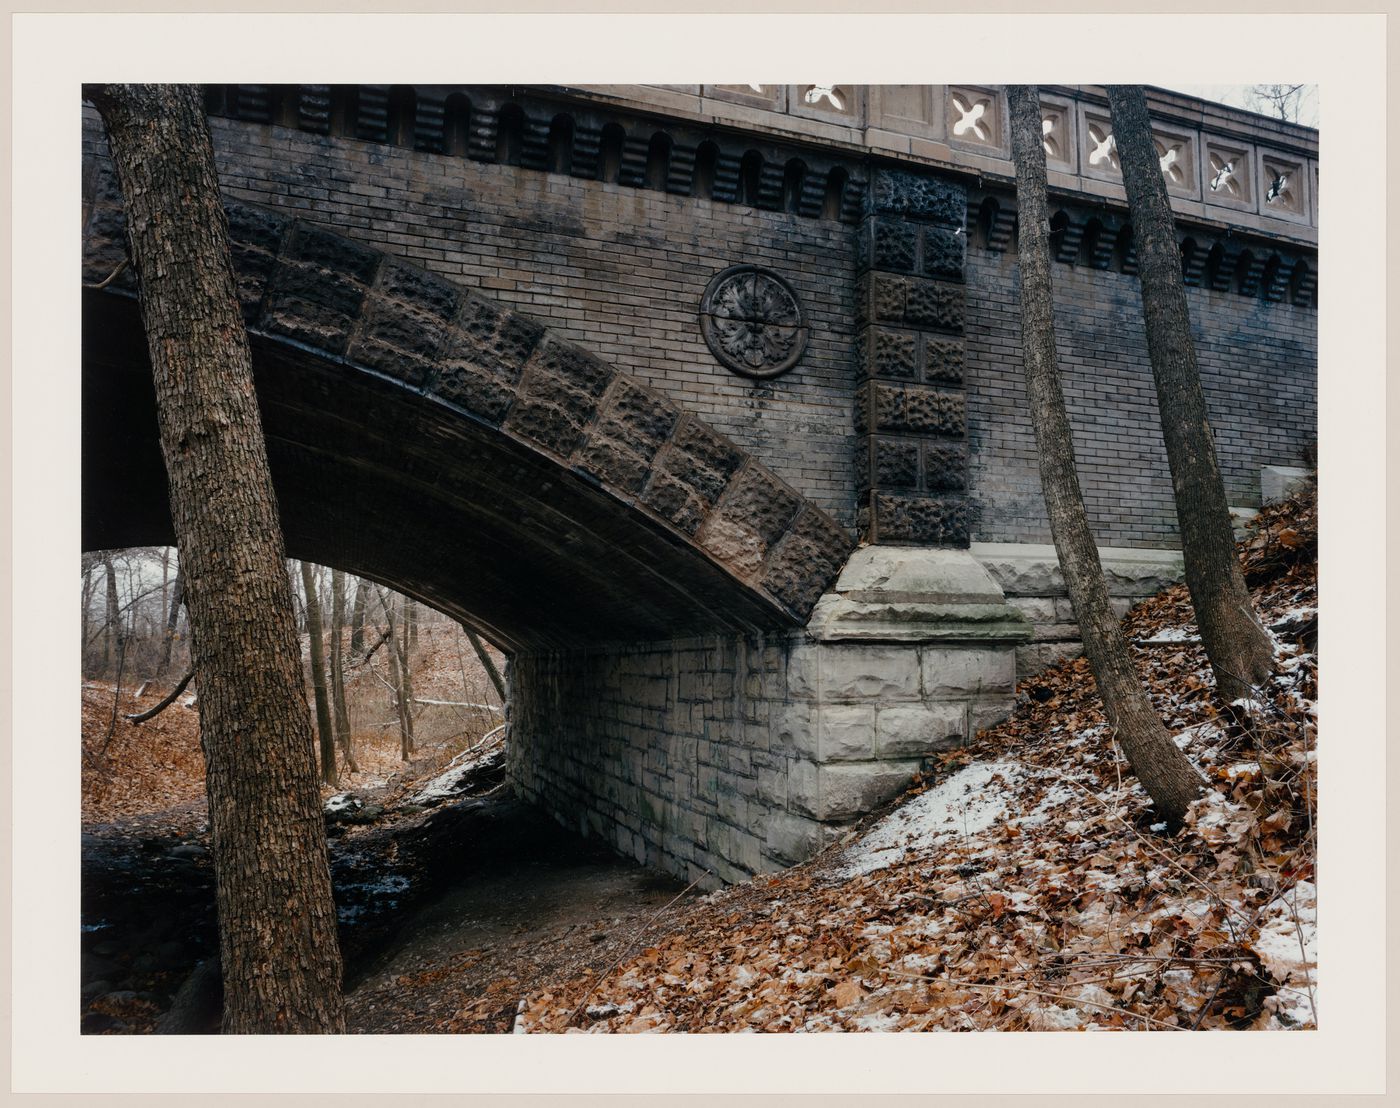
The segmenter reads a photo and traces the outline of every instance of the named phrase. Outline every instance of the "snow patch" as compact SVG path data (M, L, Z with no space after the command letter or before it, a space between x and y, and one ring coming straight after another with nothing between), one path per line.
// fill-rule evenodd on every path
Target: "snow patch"
M906 850L927 847L946 837L976 834L990 827L1005 814L1011 789L1026 776L1025 766L1012 762L970 764L884 818L847 852L846 877L875 872L897 862ZM991 787L992 781L999 776L1005 784L999 788Z

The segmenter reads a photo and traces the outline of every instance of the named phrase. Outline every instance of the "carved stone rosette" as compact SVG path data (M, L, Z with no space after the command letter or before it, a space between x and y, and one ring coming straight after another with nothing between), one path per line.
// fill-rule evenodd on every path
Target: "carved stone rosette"
M792 286L777 274L758 266L745 264L728 267L713 278L703 294L699 314L703 338L718 361L736 374L757 379L775 378L795 366L805 351L810 334L801 305Z

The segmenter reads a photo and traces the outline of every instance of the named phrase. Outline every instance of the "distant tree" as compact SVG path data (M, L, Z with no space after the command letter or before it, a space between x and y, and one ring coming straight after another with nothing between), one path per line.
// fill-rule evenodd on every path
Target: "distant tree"
M327 687L321 607L312 567L304 559L300 564L300 573L305 592L310 661L320 754L321 778L326 784L335 785L338 781L334 733Z
M1196 359L1175 225L1157 155L1142 85L1107 86L1137 255L1148 351L1156 386L1160 420L1172 479L1187 582L1202 639L1221 695L1226 702L1249 696L1271 676L1274 647L1258 618L1243 579Z
M364 580L356 577L356 589L351 620L351 634L349 647L352 656L358 656L364 652L364 632L368 586Z
M1034 86L1007 86L1017 187L1022 343L1030 410L1040 464L1041 482L1057 555L1109 724L1162 819L1178 823L1199 791L1202 779L1164 728L1135 672L1120 622L1111 607L1104 575L1079 488L1071 430L1060 381L1054 328L1046 173L1038 92Z
M387 625L387 630L384 639L387 645L387 655L399 724L401 741L401 760L406 761L410 760L414 751L414 728L411 686L399 630L400 625L396 596L387 590L379 589L379 597Z
M1310 88L1307 84L1256 84L1249 87L1247 97L1251 110L1290 122L1299 122L1304 101Z
M162 641L160 657L155 676L163 676L169 667L178 624L180 609L184 601L184 585L183 566L177 561L176 572Z
M348 767L352 773L358 772L358 765L353 750L353 744L345 690L344 671L344 626L346 613L344 573L332 569L331 578L332 608L331 623L330 666L331 696L337 742Z
M125 204L131 263L139 283L174 530L185 569L186 598L201 698L201 727L217 888L226 1033L343 1032L340 953L315 762L280 526L252 375L251 355L235 291L227 230L200 88L190 85L103 85L84 88L104 120Z

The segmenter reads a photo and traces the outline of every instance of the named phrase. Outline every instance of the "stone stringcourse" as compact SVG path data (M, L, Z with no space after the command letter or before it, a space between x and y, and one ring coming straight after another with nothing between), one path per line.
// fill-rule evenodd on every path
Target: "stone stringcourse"
M250 336L281 339L420 391L552 459L559 466L663 524L771 603L776 624L801 622L836 575L853 543L845 530L728 439L644 385L518 312L510 311L478 293L287 214L232 201L226 205L238 294ZM101 281L126 257L124 223L116 181L106 172L93 185L84 256L85 281ZM135 281L128 269L109 287L114 294L135 295Z

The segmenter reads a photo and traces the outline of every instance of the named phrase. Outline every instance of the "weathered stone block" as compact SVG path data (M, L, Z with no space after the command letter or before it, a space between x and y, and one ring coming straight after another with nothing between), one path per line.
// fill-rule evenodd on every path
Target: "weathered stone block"
M871 705L825 705L819 710L817 755L819 762L870 760L874 756L875 708Z
M306 263L311 266L336 272L361 285L371 284L381 257L378 251L304 223L297 223L288 237L283 253L285 258Z
M869 264L873 269L908 273L914 270L917 248L917 226L898 218L872 218L868 224Z
M718 509L718 517L743 525L757 536L764 546L772 544L783 534L793 521L802 504L800 497L765 469L755 464L750 464L744 468L730 485Z
M539 399L521 397L511 409L503 425L507 429L557 455L568 457L583 441L583 427L574 414L558 406Z
M995 726L1010 717L1015 703L1013 695L1009 693L1004 695L978 698L968 702L968 735L974 737L982 730Z
M426 315L445 321L452 320L456 315L462 295L460 287L449 281L423 270L387 259L381 269L375 291L378 297L398 301Z
M448 352L448 357L469 360L513 381L519 377L520 371L533 352L544 331L541 326L474 294L468 293L463 299Z
M958 496L938 497L920 497L887 495L876 493L873 506L876 532L880 542L917 544L926 543L959 546L967 546L969 530L967 505L964 499Z
M919 482L919 446L916 442L878 438L872 443L873 463L873 479L875 487L886 489L916 489Z
M966 491L968 462L966 447L960 444L926 443L924 449L925 488L931 492L956 491Z
M287 229L293 221L291 217L267 208L234 201L225 204L228 220L230 243L243 248L276 254Z
M407 306L401 301L387 299L377 292L369 295L364 322L347 355L353 360L415 386L422 385L433 366L447 335L447 325L441 317Z
M821 660L821 681L819 696L824 701L882 699L893 700L918 698L920 690L918 654L907 647L857 643L825 645Z
M764 822L765 837L764 846L767 854L783 865L792 865L812 857L823 845L820 824L815 820L785 812L774 812L767 815Z
M695 493L707 508L716 502L743 459L737 448L696 419L686 419L681 422L660 464L665 472Z
M879 213L900 213L912 218L939 222L957 226L962 224L966 210L966 188L956 181L904 170L881 168L876 170L870 191L873 210Z
M789 648L786 663L786 683L788 696L806 699L816 699L820 688L820 660L823 648L811 643L797 643ZM786 706L793 711L806 711L804 704ZM804 716L793 725L805 724Z
M874 430L878 432L900 432L925 434L963 435L966 425L966 399L962 393L942 391L928 386L906 385L902 386L874 383L873 387Z
M649 463L625 447L609 439L596 438L580 447L575 456L574 464L580 469L593 476L612 489L629 496L640 493L645 484L650 470Z
M659 395L628 380L620 380L610 397L600 422L601 433L626 445L642 457L649 460L670 435L679 419L679 411L669 402Z
M855 818L894 798L907 787L921 767L920 760L907 761L834 764L817 766L819 796L815 816L825 821Z
M872 273L867 280L869 303L869 317L872 322L881 322L902 323L905 318L905 307L908 285L905 279L878 273Z
M991 693L1010 693L1015 686L1015 659L1013 651L1003 648L938 647L923 647L921 660L924 694L930 697L976 697Z
M441 364L432 389L444 399L497 425L504 416L515 399L514 389L487 369L463 360Z
M959 229L931 226L923 229L922 260L922 270L925 275L959 281L963 279L966 253L966 235Z
M930 752L954 749L965 744L967 736L967 711L964 703L933 703L916 706L883 707L879 710L875 730L875 755L881 759L919 757Z
M849 535L829 517L810 506L804 507L786 534L770 549L763 573L762 587L792 611L805 617L830 582L834 579L853 544Z
M871 328L867 331L872 356L867 371L874 376L903 380L914 380L918 376L917 335L883 328Z
M907 289L904 316L906 322L913 325L960 333L964 329L965 295L963 286L940 281L915 279L911 278Z
M924 340L924 378L931 382L961 383L963 379L965 349L963 340L947 339L927 335Z
M688 487L665 472L653 472L642 498L645 505L670 522L685 534L694 535L700 528L708 506Z
M536 373L557 379L570 388L595 399L604 393L617 371L585 350L548 336L535 349L530 361L529 371L532 376Z

